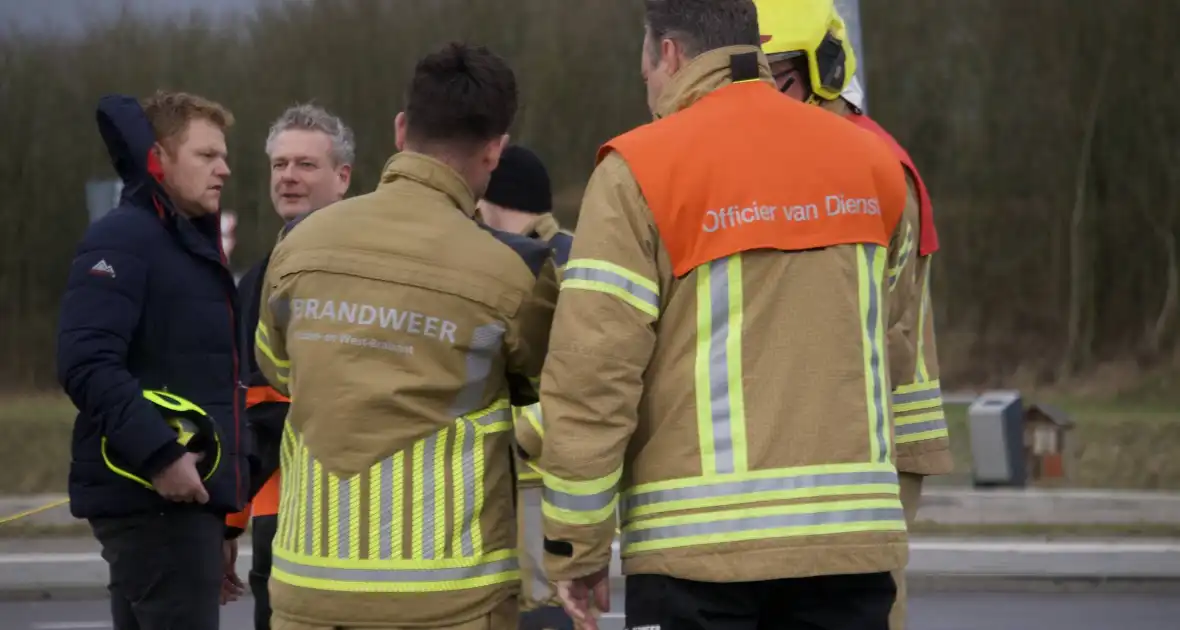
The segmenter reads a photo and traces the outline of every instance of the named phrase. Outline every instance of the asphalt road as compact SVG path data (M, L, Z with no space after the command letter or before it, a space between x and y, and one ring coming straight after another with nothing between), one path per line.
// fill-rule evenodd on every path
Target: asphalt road
M911 600L911 630L1175 630L1180 616L1180 599L1172 595L1078 593L1072 594L1006 593L948 593L921 594ZM6 630L106 630L111 629L105 601L43 601L0 603L0 625ZM244 600L224 608L222 630L251 630L250 601ZM622 618L613 614L603 630L622 630ZM621 593L616 592L612 602L617 610L623 609Z

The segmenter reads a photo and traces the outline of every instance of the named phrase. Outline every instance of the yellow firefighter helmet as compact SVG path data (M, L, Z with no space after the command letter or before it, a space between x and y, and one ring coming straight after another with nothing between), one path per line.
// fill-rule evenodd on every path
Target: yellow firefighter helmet
M763 52L771 62L802 56L806 56L812 94L807 101L814 101L816 97L826 100L836 100L851 81L856 69L855 55L848 38L845 23L838 13L833 0L755 0Z
M220 438L212 420L202 408L188 400L166 391L158 390L145 390L141 393L162 415L165 423L177 434L177 442L191 452L205 455L196 467L203 480L208 480L219 467L221 456L221 447ZM108 449L105 435L101 441L101 451L106 465L114 473L139 484L149 489L153 489L151 482L132 472L130 468L112 449Z

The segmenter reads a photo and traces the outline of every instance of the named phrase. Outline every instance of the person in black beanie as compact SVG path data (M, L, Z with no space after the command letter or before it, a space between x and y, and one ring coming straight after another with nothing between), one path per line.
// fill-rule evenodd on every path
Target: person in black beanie
M489 227L546 241L552 249L559 273L566 263L573 243L573 235L561 227L552 214L552 196L550 179L542 161L535 153L521 146L515 145L504 148L497 168L492 174L484 196L478 203L478 215ZM542 485L540 473L530 463L518 457L516 466L518 486L517 509L518 543L521 561L522 585L520 600L520 630L569 630L575 628L574 622L562 608L555 585L547 579L542 565L543 543L541 501ZM540 417L540 403L525 407L513 408L517 430L531 430L532 421Z
M572 242L572 235L568 230L563 230L552 214L552 198L551 185L547 170L540 158L532 151L522 146L512 145L504 149L497 168L493 172L485 194L478 204L480 216L487 225L498 230L519 234L546 241L553 247L558 268L564 267Z

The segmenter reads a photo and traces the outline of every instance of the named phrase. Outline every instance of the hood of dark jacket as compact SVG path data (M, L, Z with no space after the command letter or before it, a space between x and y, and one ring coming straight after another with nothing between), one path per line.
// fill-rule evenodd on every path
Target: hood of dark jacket
M96 115L99 131L106 147L113 167L124 184L123 196L146 208L152 208L155 204L154 198L162 201L166 197L160 183L161 172L151 150L156 141L152 127L137 99L123 95L108 95L99 100Z

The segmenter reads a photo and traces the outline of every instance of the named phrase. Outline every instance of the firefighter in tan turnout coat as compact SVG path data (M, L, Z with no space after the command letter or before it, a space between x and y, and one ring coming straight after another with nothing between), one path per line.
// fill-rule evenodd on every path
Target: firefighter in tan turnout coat
M511 406L533 404L558 290L551 253L546 243L480 226L474 220L475 204L499 158L516 105L515 77L503 62L486 50L453 45L418 62L405 110L396 120L399 153L387 163L376 191L328 206L305 218L275 249L266 275L256 336L257 360L268 381L292 399L282 445L281 496L270 588L274 630L338 630L407 627L458 630L515 630L520 577L515 529Z
M884 144L835 115L781 97L761 50L755 8L750 0L664 0L648 2L643 67L655 121L605 144L583 200L576 240L565 272L541 387L545 436L529 454L539 458L544 484L546 565L572 615L586 620L590 602L607 607L607 569L619 511L628 628L712 628L718 618L759 628L795 627L804 621L819 629L884 630L896 591L890 573L907 562L906 528L899 492L890 409L892 372L912 371L914 353L888 347L886 333L913 296L908 285L889 290L888 281L914 262L902 254L906 184L901 165Z

